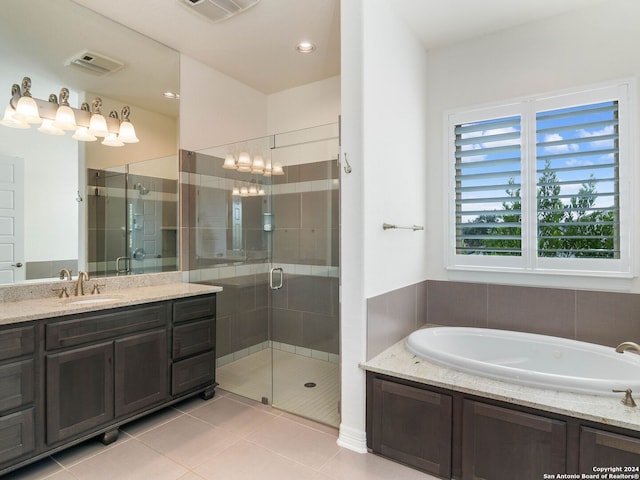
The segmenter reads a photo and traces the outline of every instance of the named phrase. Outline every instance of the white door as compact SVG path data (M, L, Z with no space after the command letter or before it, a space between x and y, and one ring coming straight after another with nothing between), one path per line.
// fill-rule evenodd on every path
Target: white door
M22 158L10 157L0 154L0 285L25 281L24 250L24 166Z

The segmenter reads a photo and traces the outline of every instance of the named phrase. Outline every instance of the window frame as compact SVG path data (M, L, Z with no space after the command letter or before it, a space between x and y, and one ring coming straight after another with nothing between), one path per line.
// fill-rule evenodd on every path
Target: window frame
M635 79L627 79L601 85L531 96L470 108L463 108L447 111L444 116L446 144L447 204L447 215L445 267L450 271L489 272L507 272L521 274L548 274L559 275L630 278L635 276L633 247L635 240L635 231L632 219L636 217L633 196L634 167L632 163L635 139ZM537 196L536 113L582 105L586 105L612 100L618 101L619 161L619 176L620 259L588 258L563 258L537 257ZM521 119L521 199L522 205L521 256L462 255L456 252L456 201L455 130L457 125L512 116L519 115Z

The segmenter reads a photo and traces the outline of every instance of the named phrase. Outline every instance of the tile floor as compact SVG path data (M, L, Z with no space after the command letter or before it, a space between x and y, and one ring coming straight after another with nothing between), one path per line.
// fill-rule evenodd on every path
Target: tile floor
M123 426L118 441L106 447L96 440L88 441L31 465L3 476L2 480L210 480L272 480L344 480L437 480L430 476L371 454L358 454L337 446L337 429L309 421L227 392L219 390L213 400L207 401L194 398Z

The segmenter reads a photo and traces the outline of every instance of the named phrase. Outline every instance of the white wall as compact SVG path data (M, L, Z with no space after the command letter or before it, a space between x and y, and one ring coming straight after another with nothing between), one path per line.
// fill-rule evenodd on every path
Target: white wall
M268 95L268 130L270 134L280 133L337 122L340 111L340 77L336 76L299 87Z
M637 46L640 42L640 3L635 0L612 0L571 13L539 21L450 47L429 51L428 56L429 80L427 84L428 99L427 148L428 175L426 179L428 218L432 221L427 235L429 247L427 253L428 278L442 280L450 278L444 267L444 243L446 232L445 151L443 125L444 112L449 109L476 105L533 94L577 87L615 79L640 75L640 57L637 53ZM596 288L608 289L607 280L598 280ZM640 168L636 167L635 184L639 184L638 175ZM634 291L640 291L637 281L631 286ZM636 242L635 251L640 254L640 242ZM480 281L496 281L486 276ZM638 132L636 127L635 137L637 142Z
M181 54L180 59L180 129L179 140L181 149L194 151L225 144L260 137L267 134L267 96L215 70Z
M425 232L413 232L409 230L382 230L382 224L386 222L402 225L427 225L426 203L427 175L426 160L426 94L427 74L426 53L417 40L397 17L389 0L360 0L342 3L342 70L343 152L347 154L354 171L350 175L342 175L341 229L342 273L341 300L342 416L339 444L363 452L363 445L358 443L364 436L364 377L357 365L366 357L366 298L425 280L427 272L427 245Z

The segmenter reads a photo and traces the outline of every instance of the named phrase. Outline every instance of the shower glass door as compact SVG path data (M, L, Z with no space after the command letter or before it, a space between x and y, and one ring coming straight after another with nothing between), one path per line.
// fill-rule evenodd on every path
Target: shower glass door
M223 286L223 291L217 295L217 330L216 347L217 381L223 389L336 427L339 423L338 332L338 234L338 125L333 124L207 149L196 153L183 151L182 171L189 174L187 198L196 207L186 212L190 281ZM260 161L272 167L272 175L266 177ZM243 166L247 157L253 162L253 168Z

